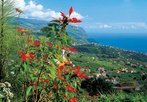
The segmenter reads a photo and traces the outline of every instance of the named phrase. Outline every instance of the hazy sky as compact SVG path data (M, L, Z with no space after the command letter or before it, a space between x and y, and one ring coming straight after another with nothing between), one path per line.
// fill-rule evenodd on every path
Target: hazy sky
M29 18L40 19L44 20L48 20L48 21L52 19L52 17L60 17L60 13L58 12L62 11L66 13L68 13L68 9L72 6L73 6L75 11L73 15L72 14L73 18L75 16L83 21L81 24L75 24L81 26L87 31L90 32L109 33L145 33L147 36L147 0L14 0L16 1L16 5L25 11L25 13L22 17Z

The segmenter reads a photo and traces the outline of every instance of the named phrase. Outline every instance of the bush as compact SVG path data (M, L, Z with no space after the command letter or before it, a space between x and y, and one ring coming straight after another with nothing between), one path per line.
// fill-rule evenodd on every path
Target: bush
M112 84L109 82L105 81L105 79L103 78L88 78L90 79L86 79L81 82L81 88L85 89L89 94L90 96L97 95L103 93L108 93L112 91Z

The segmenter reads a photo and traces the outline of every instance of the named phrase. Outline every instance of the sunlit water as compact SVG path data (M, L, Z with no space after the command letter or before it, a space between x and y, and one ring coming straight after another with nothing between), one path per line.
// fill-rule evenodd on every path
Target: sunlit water
M102 36L96 35L89 35L88 37L88 41L93 42L104 45L109 45L115 47L122 48L126 50L130 50L140 52L147 53L147 36L104 36L100 35Z

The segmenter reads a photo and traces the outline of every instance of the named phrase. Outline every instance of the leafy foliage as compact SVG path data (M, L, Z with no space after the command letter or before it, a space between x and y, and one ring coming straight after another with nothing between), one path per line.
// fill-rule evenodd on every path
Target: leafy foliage
M83 80L81 84L81 88L85 89L89 94L91 96L95 95L99 95L103 93L103 94L106 93L104 94L109 93L112 91L112 84L110 82L106 82L104 78L88 78L90 79Z

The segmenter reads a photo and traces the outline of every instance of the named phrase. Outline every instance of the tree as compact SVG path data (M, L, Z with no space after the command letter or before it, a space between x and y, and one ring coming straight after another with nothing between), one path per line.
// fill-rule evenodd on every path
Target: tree
M14 8L13 5L13 0L1 0L0 3L0 80L1 82L4 78L5 76L4 72L5 74L4 69L5 71L5 66L7 58L8 51L7 48L8 47L7 44L9 43L6 43L8 39L6 40L8 34L9 36L10 30L10 28L9 21L13 15L14 14L13 9Z

